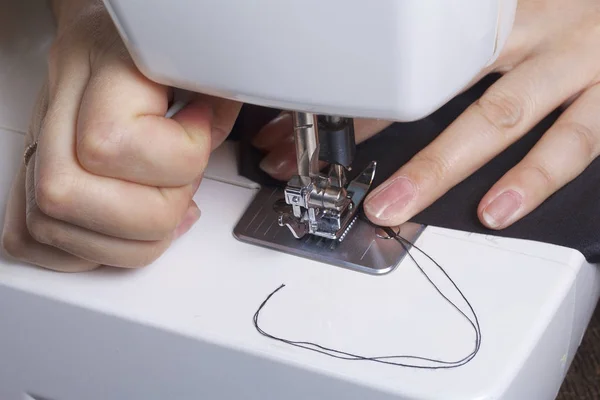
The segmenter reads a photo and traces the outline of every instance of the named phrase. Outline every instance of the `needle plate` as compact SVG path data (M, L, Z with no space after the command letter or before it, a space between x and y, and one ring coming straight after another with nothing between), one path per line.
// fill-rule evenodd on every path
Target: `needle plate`
M241 241L328 264L370 274L379 275L388 273L394 270L407 254L399 242L389 238L382 229L376 227L360 218L354 219L341 241L329 239L308 235L300 239L295 238L287 227L278 226L278 218L282 208L286 207L283 189L275 188L262 188L258 193L234 229L234 236ZM407 223L399 227L401 236L413 243L419 237L425 226L413 223Z

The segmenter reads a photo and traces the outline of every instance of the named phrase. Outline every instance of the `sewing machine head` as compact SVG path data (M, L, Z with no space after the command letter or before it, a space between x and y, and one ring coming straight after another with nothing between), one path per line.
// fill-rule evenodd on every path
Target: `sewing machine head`
M497 57L511 29L517 0L378 0L374 1L354 0L220 0L105 0L106 5L137 66L149 78L160 83L188 90L293 112L298 172L288 183L284 193L286 206L279 216L279 225L288 227L296 239L309 235L340 241L354 220L355 213L371 184L376 167L375 162L350 183L345 174L352 164L355 150L353 118L376 118L397 121L408 121L425 117L456 95ZM329 165L326 173L319 171L320 160Z
M517 0L374 0L220 0L103 0L139 69L148 77L163 84L262 106L317 114L405 121L419 119L434 111L455 95L497 57L511 29Z

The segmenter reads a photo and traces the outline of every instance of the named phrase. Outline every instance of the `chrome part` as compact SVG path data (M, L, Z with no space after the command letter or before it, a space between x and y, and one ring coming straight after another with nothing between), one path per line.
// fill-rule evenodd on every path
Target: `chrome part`
M291 206L284 202L284 190L277 188L263 188L258 193L234 229L234 236L240 241L335 266L374 275L382 275L393 271L407 254L404 247L395 240L388 240L379 236L382 230L356 215L351 219L339 239L329 239L312 235L291 235L287 227L278 225L278 221L286 215L292 215ZM405 223L399 229L399 235L412 242L416 241L425 227L414 223ZM364 197L365 180L361 183L355 182L355 196ZM287 220L293 224L295 220Z
M353 123L352 119L323 116L318 120L314 114L294 112L293 118L298 174L291 178L284 189L263 188L259 192L234 229L234 236L242 241L313 260L369 274L380 275L393 271L406 255L406 248L395 240L391 240L382 229L359 217L358 211L373 182L378 164L374 160L353 181L347 182L347 173L350 169L355 149ZM425 226L412 223L407 223L398 228L401 236L413 242L420 236ZM318 168L320 160L330 164L328 171L322 174ZM319 133L322 145L320 154Z
M307 177L295 176L289 181L284 191L284 198L286 203L291 206L291 212L283 213L278 220L279 226L286 226L297 239L301 238L307 234L338 240L343 234L356 213L370 187L376 172L376 162L373 162L345 188L332 184L330 177L320 176L313 180Z
M332 185L336 187L341 188L345 187L347 183L346 175L344 167L338 164L334 164L330 166L329 174L329 178Z
M293 117L294 137L296 148L296 154L298 171L298 175L302 177L313 177L319 175L319 153L318 130L317 119L314 114L308 113L294 112Z
M356 213L357 208L362 200L356 201L353 194L348 191L345 166L333 163L330 167L327 175L323 174L319 171L319 119L313 113L293 112L293 125L296 150L297 174L288 181L284 194L285 202L292 207L291 213L282 214L278 220L279 226L286 226L291 232L293 236L299 239L308 234L333 239L339 239ZM338 125L344 123L344 127L352 127L352 120L331 116L325 116L321 119L327 123L323 125L323 133L326 141L334 131L328 130L335 127L337 134L347 132L339 130ZM335 154L345 156L349 155L345 148L354 148L353 134L337 136L341 138L335 144Z

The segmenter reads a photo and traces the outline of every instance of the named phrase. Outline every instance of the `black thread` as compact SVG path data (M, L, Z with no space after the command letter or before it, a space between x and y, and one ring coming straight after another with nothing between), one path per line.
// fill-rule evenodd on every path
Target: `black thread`
M266 332L260 327L258 322L260 313L270 299L287 285L283 284L269 294L256 311L253 318L254 326L259 333L265 337L297 347L329 356L334 358L352 361L368 361L402 367L433 370L442 369L452 369L465 365L473 359L479 351L481 344L481 329L477 315L467 298L441 265L430 256L414 244L389 228L382 228L392 238L400 243L416 266L438 293L445 300L469 322L475 332L475 345L473 350L468 356L456 361L446 361L424 357L405 355L367 357L325 347L315 343L302 341L293 341L275 336ZM436 265L457 291L465 302L473 315L474 320L468 316L453 302L447 297L431 279L412 255L407 245L417 250ZM391 361L395 359L416 360L431 362L438 365L429 366ZM362 218L370 223L367 218Z

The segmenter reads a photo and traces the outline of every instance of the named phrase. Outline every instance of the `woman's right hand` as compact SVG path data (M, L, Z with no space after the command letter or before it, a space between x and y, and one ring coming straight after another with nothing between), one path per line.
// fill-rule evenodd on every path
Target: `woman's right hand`
M2 237L2 245L8 255L26 262L58 271L85 271L104 265L123 267L137 267L147 265L159 257L175 238L186 232L201 215L192 198L198 187L210 153L228 136L242 104L220 99L199 96L170 119L165 118L171 94L169 88L150 81L137 70L101 2L89 0L64 0L53 3L58 27L57 36L50 53L47 83L41 91L25 142L25 147L36 144L37 148L27 163L23 164L16 177L10 194Z

